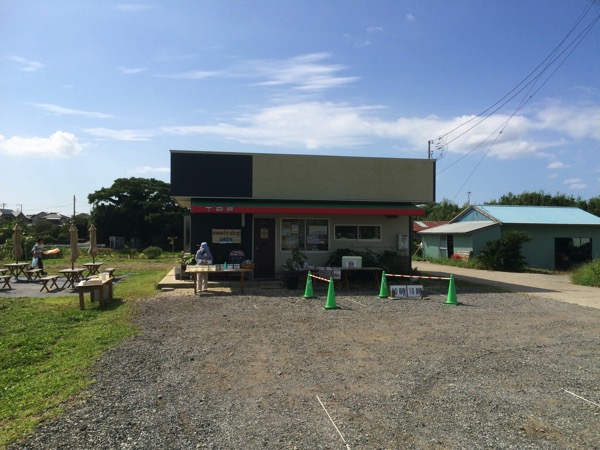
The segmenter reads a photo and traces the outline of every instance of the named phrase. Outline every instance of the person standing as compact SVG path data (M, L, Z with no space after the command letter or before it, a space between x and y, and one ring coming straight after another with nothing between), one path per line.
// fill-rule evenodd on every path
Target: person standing
M32 251L32 256L37 259L37 267L33 267L36 268L41 269L41 274L46 276L46 272L44 270L43 260L42 257L44 253L44 243L42 238L38 238L38 239L35 245L33 246Z
M208 245L206 242L202 242L196 254L195 258L198 265L205 265L212 264L213 257L211 253ZM208 271L199 271L198 274L198 282L197 291L208 291Z

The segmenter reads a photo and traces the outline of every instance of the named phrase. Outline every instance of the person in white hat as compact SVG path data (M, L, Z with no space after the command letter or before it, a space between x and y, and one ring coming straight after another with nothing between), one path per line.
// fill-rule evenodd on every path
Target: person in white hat
M195 258L198 265L202 264L206 265L208 264L212 264L213 257L211 253L208 245L206 242L202 242L196 254ZM197 291L208 291L208 272L198 272L198 282Z

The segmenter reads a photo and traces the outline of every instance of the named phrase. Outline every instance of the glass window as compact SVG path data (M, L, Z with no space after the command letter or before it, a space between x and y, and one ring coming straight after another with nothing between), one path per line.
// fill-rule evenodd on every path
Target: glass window
M281 251L291 251L296 248L298 248L303 251L328 251L329 229L328 219L282 219L281 224L282 235L281 238Z
M377 225L335 225L334 234L336 240L381 240L381 226Z
M350 239L354 240L358 239L358 230L357 226L353 225L335 225L335 239L341 240L342 239Z
M359 226L359 240L381 240L381 226Z

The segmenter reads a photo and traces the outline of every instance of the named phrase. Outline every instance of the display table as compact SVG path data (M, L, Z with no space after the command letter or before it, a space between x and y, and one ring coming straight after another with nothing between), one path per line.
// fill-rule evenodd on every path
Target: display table
M244 292L244 283L245 275L251 273L253 269L241 269L243 268L235 269L217 269L210 265L198 265L194 266L187 266L185 273L191 273L194 283L194 294L197 294L198 277L200 273L217 274L239 274L240 278L240 289L243 294Z
M90 295L90 301L93 302L99 300L100 308L103 309L106 301L109 301L113 299L113 278L107 278L106 280L96 279L99 281L91 280L85 281L80 281L76 286L79 296L79 301L80 309L84 310L84 294L89 291Z

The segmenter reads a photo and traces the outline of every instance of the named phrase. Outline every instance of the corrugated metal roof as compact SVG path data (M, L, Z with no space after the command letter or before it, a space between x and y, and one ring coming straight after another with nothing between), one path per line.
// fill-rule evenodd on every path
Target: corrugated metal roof
M566 225L600 225L600 217L595 216L579 208L573 207L531 206L488 205L484 205L475 207L490 216L503 223L514 224Z
M467 234L491 226L498 225L494 222L486 221L469 221L467 222L461 222L443 225L429 229L424 230L417 232L420 234Z

